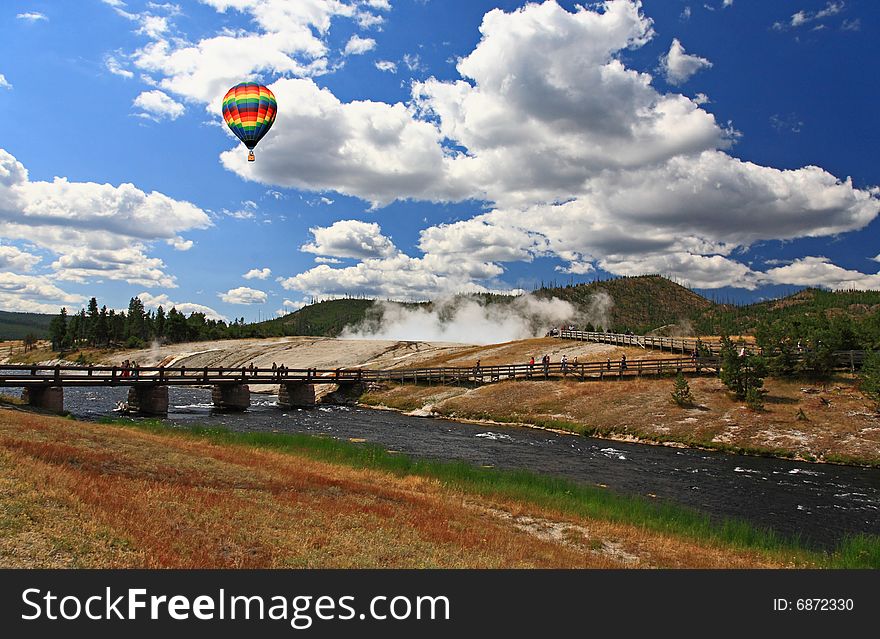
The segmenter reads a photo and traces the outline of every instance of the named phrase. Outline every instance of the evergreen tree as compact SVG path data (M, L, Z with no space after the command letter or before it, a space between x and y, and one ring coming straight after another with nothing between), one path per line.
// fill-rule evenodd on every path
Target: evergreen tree
M157 308L154 323L154 334L160 340L165 337L165 328L166 316L163 308L161 305Z
M52 350L57 351L63 350L67 342L68 334L68 329L67 312L66 308L62 307L58 316L54 317L50 324L50 337L52 344Z
M870 351L866 353L860 376L860 388L863 393L875 403L875 407L880 411L880 352L874 351Z
M85 331L87 344L91 346L95 346L97 342L97 337L99 314L98 306L96 298L92 297L88 302L87 317L87 322Z
M145 320L144 306L142 301L137 296L130 299L127 316L125 336L125 339L133 343L142 342L147 338Z
M746 400L750 393L753 401L756 397L755 393L763 393L762 389L766 372L766 365L762 357L746 353L742 344L738 348L727 335L722 335L720 380L741 400Z
M97 319L94 337L96 346L108 346L110 339L110 327L108 319L108 311L106 305L102 307Z

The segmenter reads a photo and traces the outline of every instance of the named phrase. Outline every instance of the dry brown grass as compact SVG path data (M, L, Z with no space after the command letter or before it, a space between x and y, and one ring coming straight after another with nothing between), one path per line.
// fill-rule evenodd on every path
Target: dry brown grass
M22 567L541 567L733 567L781 565L757 553L736 551L646 531L638 527L581 519L510 500L485 500L441 485L434 480L325 463L307 457L242 447L217 445L196 438L79 422L2 408L0 424L0 565Z
M880 420L850 377L840 376L833 383L817 385L795 380L767 380L766 410L759 412L750 410L731 396L716 377L693 377L689 381L698 406L692 409L681 409L671 402L672 381L668 378L648 378L600 381L517 381L496 383L473 389L389 385L385 390L369 393L368 401L410 411L427 405L433 412L449 417L530 423L581 432L649 441L668 441L730 449L741 448L757 452L771 452L808 459L880 464ZM803 410L806 420L797 418L799 409Z

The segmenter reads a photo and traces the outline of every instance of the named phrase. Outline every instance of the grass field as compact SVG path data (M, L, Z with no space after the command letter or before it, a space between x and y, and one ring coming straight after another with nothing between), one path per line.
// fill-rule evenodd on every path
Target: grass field
M0 564L6 567L693 567L722 568L816 566L880 566L880 544L876 539L854 538L833 554L816 553L739 522L716 526L694 512L638 498L621 497L601 489L525 473L417 461L374 447L316 437L172 429L159 423L93 424L4 408L0 414Z

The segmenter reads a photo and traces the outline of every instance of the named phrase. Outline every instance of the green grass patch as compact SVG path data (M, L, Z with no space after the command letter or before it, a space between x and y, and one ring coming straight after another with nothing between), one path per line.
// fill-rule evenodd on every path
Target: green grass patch
M414 459L402 454L391 454L379 446L353 443L309 435L260 432L239 433L220 428L192 427L171 427L158 420L139 421L112 419L104 422L166 435L198 438L216 444L245 446L307 456L317 460L343 464L351 467L384 470L400 476L415 475L436 479L448 486L485 496L511 498L579 516L639 526L652 531L672 534L727 547L762 551L796 564L836 568L880 568L880 537L863 535L846 539L834 552L822 552L808 549L796 539L787 539L771 530L759 528L742 520L713 521L706 514L671 503L651 501L639 496L629 496L559 478L518 470L487 469L462 462L444 462Z

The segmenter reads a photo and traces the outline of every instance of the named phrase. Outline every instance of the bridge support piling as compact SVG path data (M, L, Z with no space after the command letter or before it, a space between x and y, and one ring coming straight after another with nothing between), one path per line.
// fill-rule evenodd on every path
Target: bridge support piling
M310 382L285 382L279 385L278 404L284 407L303 408L314 407L316 403L315 390L314 385Z
M168 387L164 385L152 384L148 385L143 385L133 386L129 389L128 400L128 411L143 415L166 417L168 413L169 400L168 395Z
M25 388L23 392L22 399L29 405L52 412L59 413L63 413L63 388L60 386L34 386Z
M367 385L361 381L339 381L336 390L324 396L321 401L324 403L348 405L352 405L357 403L361 395L365 393L367 389Z
M212 386L212 402L215 408L228 411L243 411L250 407L250 393L249 386L245 384L216 384Z

